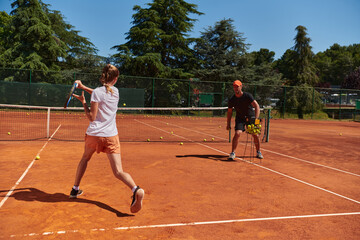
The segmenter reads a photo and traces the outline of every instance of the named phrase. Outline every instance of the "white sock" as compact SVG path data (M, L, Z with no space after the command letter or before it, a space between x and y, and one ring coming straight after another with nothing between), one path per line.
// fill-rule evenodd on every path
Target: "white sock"
M78 190L79 190L79 186L75 186L74 184L73 189Z
M132 189L133 194L134 193L137 187L138 186L134 186Z

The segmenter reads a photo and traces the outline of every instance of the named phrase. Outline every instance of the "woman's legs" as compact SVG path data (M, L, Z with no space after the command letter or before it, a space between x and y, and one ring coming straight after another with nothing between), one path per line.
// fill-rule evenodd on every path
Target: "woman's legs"
M112 170L115 176L116 177L123 182L131 189L132 189L137 186L136 185L130 174L127 173L123 171L121 159L121 155L118 153L116 154L107 154L108 159L109 159Z
M130 209L132 213L135 213L141 210L142 206L142 201L144 197L145 193L144 190L137 186L131 176L127 173L123 171L121 159L121 154L117 153L119 154L107 154L112 169L115 176L120 180L126 184L133 192L133 200L131 204Z
M86 170L88 162L91 158L93 154L95 151L95 149L93 149L85 147L85 149L82 157L78 165L75 179L74 186L79 186L82 178Z

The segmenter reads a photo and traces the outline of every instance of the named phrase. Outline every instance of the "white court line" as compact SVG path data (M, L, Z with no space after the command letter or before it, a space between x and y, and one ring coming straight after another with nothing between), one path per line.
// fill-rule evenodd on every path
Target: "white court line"
M0 209L12 193L14 190L20 183L26 175L36 160L35 157L34 158L22 175L11 189L2 200L0 203ZM48 140L39 151L36 155L37 156L39 156L42 151L52 138L61 126L61 123Z
M250 163L247 161L241 158L236 157L238 158L237 159L253 165L259 167L277 174L288 178L304 184L317 189L327 192L334 195L348 200L354 202L358 204L360 204L360 201L355 200L345 196L331 191L320 187L315 185L296 178L290 176L272 169L271 169L255 163ZM226 154L228 154L218 149L208 146L204 144L193 141L192 140L182 136L175 134L171 134L181 138L208 148L221 153ZM154 126L141 122L135 119L135 121L151 127L156 129L170 134L168 131L164 130Z
M326 168L336 171L351 175L355 176L360 177L360 175L355 173L350 172L336 168L313 162L295 157L288 155L268 150L262 147L261 150L262 150L275 154L286 157L291 158L295 160L304 162L310 164L315 165ZM220 139L227 140L229 140L221 137L219 137L201 132L193 130L180 126L173 124L170 123L170 125L187 130L193 132L199 133L205 135L212 136ZM164 121L156 120L159 122L165 123ZM245 145L245 144L239 142L240 144Z
M349 212L347 213L336 213L324 214L304 215L292 216L272 217L262 218L240 219L225 220L209 221L199 222L177 223L167 224L147 225L137 226L121 227L117 227L109 229L102 228L94 229L89 230L91 231L98 231L103 232L111 230L127 230L138 229L161 228L171 227L192 226L202 225L223 224L232 223L249 222L264 221L279 220L296 219L311 218L328 217L341 216L345 216L360 215L360 212ZM55 231L39 233L32 233L20 235L12 235L9 237L20 237L45 236L58 234L75 233L80 232L80 230L62 230L60 231Z

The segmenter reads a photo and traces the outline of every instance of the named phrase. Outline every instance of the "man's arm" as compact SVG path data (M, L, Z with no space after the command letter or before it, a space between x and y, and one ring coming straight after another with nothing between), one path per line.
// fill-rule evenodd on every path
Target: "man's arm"
M251 104L255 109L255 118L258 119L259 119L260 115L260 109L259 105L255 99Z
M232 108L228 108L227 115L227 123L226 130L228 130L232 127L230 127L232 115L233 109Z

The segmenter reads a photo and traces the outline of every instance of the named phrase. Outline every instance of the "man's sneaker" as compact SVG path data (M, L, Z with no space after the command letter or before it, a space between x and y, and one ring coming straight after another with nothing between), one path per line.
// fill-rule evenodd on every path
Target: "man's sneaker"
M134 192L132 198L132 202L130 208L131 212L134 213L135 213L141 210L142 206L142 201L144 197L145 193L143 189L141 189L138 185Z
M84 192L80 189L78 190L76 190L73 188L72 188L69 198L78 198L76 197L80 195Z
M234 160L235 158L235 152L231 152L229 156L229 160Z
M257 155L256 157L260 159L263 159L263 156L261 152L259 151L258 150Z

